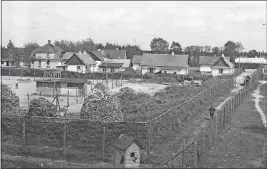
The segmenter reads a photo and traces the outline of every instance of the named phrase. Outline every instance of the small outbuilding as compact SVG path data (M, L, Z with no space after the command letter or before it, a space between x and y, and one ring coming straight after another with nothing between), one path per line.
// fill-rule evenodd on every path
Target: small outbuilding
M123 134L115 141L116 142L112 145L115 147L114 158L114 167L117 168L136 168L140 167L140 162L141 154L140 152L141 148L139 144L137 142L135 138L127 136Z
M36 94L42 95L45 96L55 96L55 94L59 95L60 96L68 96L66 95L73 96L85 96L87 93L87 88L86 84L87 80L85 79L65 79L61 78L63 79L44 79L36 80Z

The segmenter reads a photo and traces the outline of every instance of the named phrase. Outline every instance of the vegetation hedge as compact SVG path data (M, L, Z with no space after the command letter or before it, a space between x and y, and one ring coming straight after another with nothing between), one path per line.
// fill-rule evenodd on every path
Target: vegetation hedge
M5 114L14 115L18 114L20 110L19 101L19 97L13 92L12 91L6 84L1 84L1 110L2 114Z

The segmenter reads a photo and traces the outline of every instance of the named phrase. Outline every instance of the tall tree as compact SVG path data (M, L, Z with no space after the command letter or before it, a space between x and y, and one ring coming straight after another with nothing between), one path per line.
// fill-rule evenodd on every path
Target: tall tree
M98 49L102 49L100 50L104 49L104 45L102 43L98 43L97 45L96 43L96 48Z
M153 38L150 44L150 47L152 51L160 51L158 52L168 51L169 43L165 40L159 37L157 38Z
M204 47L204 52L209 53L211 50L211 46L207 45L205 46Z
M213 47L212 49L212 53L217 56L221 55L221 51L222 52L220 47Z
M224 46L224 52L223 50L224 55L232 57L234 57L236 53L236 43L232 41L227 41Z
M32 51L38 47L39 47L39 44L35 42L27 42L29 43L25 43L24 46L24 53L25 55L23 59L24 62L29 63L31 59L30 60L30 55Z
M259 57L260 53L261 52L257 52L257 50L253 49L254 50L250 50L248 53L248 57L252 58Z
M11 49L15 48L15 47L12 41L10 39L9 42L7 45L7 49Z
M182 53L182 49L181 45L177 42L173 41L170 47L170 50L174 52L175 54L179 54Z

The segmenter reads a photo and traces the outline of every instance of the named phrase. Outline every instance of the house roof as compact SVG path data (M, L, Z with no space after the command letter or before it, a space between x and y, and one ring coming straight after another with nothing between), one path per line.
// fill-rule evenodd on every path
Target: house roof
M262 63L263 64L267 64L267 63L266 59L262 57L258 58L251 58L239 57L241 58L236 58L235 61L235 63L253 63L258 64Z
M133 64L141 64L142 56L144 55L134 55L132 61Z
M141 66L148 66L165 67L188 67L188 56L190 55L180 55L162 54L145 54L142 59L141 62Z
M127 59L126 54L126 50L111 50L105 49L103 50L105 54L105 55L111 59Z
M122 133L118 139L117 139L113 145L114 147L124 151L127 150L128 147L133 143L135 143L136 139L132 137L127 136L123 134Z
M123 63L112 63L108 62L104 62L100 64L99 67L103 67L114 68L118 68L122 67Z
M222 58L230 68L234 68L236 66L231 62L230 61L230 60L226 58L222 57Z
M212 66L212 67L221 68L224 66L216 66L216 62L217 63L220 61L218 60L222 60L225 64L226 67L233 68L236 66L227 59L223 57L220 57Z
M199 65L204 65L211 66L215 64L220 58L221 57L209 56L200 56L199 59Z
M104 52L95 50L93 51L92 51L89 53L94 55L92 56L95 57L94 56L100 60L104 60L104 58L108 58ZM102 53L103 53L103 54L102 55ZM93 59L94 59L94 58L93 58Z
M105 63L120 63L124 64L120 67L125 68L131 67L130 66L130 64L131 60L129 59L109 59L111 60L106 60L102 62Z
M37 48L32 51L30 57L35 57L34 55L37 53L54 53L55 55L55 59L61 58L60 57L62 52L63 52L65 51L61 48L52 44L49 41L49 43L43 46L41 46Z
M74 52L66 52L62 54L60 58L64 60L67 60L71 58L74 54Z
M96 64L96 61L92 59L92 58L89 54L85 53L75 53L76 56L86 65L92 65Z

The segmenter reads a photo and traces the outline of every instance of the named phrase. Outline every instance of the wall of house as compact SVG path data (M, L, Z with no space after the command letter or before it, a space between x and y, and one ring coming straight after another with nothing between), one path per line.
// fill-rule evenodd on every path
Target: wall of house
M200 67L200 72L203 73L207 73L212 71L211 67L210 66L202 65Z
M85 65L68 65L66 70L68 71L82 73L86 73L86 69ZM79 70L77 66L80 66L80 68Z
M139 69L140 68L140 64L133 64L133 67L131 67L135 70Z
M98 69L98 72L105 72L104 69L107 69L105 70L109 73L111 73L111 71L111 68L106 68L108 69L102 67ZM113 73L119 72L121 70L117 68L114 68L114 72L112 72Z
M134 142L125 152L125 167L128 168L139 167L140 165L140 149ZM135 157L137 157L137 159L134 163L133 159L135 158L131 157L131 154L132 152L135 153Z
M219 73L219 69L217 68L212 68L212 74L213 76L226 75L230 75L234 73L234 69L228 68L224 68L222 74Z
M124 153L124 151L116 149L116 150L113 156L114 160L114 167L117 168L124 168L124 160L122 164L121 165L121 160L122 156L126 155Z
M38 58L47 59L54 59L55 54L53 53L48 54L46 53L36 53L35 56L38 60Z
M149 68L151 67L145 66L141 66L141 70L142 68L141 73L143 74L150 73L150 69ZM157 66L154 70L154 73L156 73L160 71L161 69L158 67Z
M47 64L47 60L41 60L41 65L39 65L39 60L35 60L37 61L34 61L34 63L31 63L31 68L40 69L56 69L58 65L59 66L62 66L62 62L59 60L50 60L50 62L48 66Z
M15 66L15 62L13 61L8 61L10 62L6 61L1 61L1 66L8 66L6 65L11 66Z
M185 68L181 70L179 70L164 70L163 68L162 73L165 73L165 72L166 71L166 73L167 73L170 74L176 73L177 74L184 75L188 74L188 72L186 68Z

